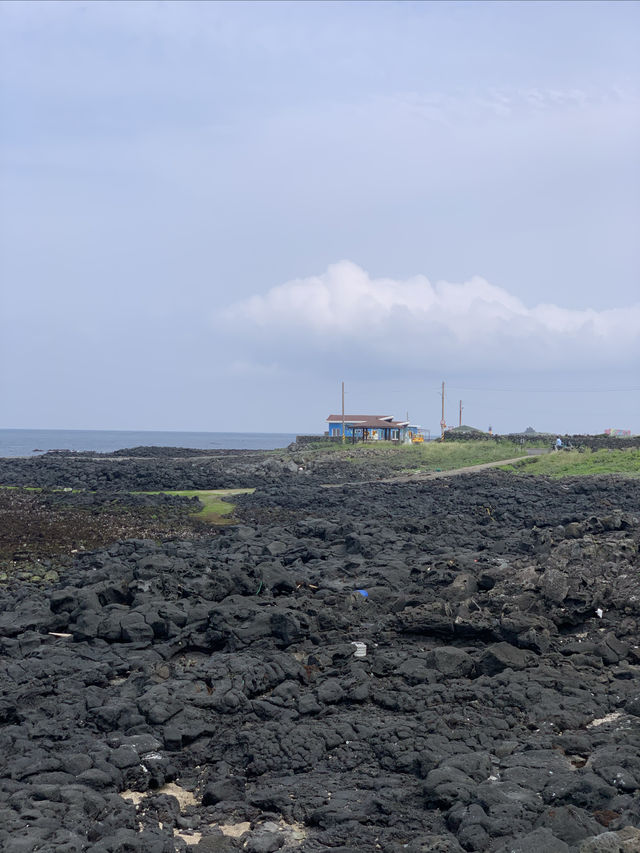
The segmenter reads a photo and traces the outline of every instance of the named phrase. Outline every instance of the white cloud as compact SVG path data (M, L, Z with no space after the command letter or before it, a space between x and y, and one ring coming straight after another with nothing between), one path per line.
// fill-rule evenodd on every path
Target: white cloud
M374 278L357 265L347 260L331 265L324 274L291 281L229 306L217 322L239 338L252 359L283 362L331 359L347 355L354 363L394 369L417 363L440 362L452 369L468 371L506 369L536 370L554 368L591 370L614 364L636 362L640 354L640 304L617 310L570 309L551 304L541 304L531 307L505 290L477 277L460 284L443 281L433 284L422 274L405 280Z

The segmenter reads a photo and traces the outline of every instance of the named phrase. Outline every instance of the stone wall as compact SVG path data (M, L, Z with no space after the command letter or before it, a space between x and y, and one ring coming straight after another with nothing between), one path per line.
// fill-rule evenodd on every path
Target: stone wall
M486 433L472 433L445 431L445 441L458 441L481 440L491 441L498 443L507 441L524 444L537 445L546 444L550 445L554 444L558 434L539 434L519 433L500 435L490 435ZM640 436L617 437L601 434L597 435L576 434L572 435L559 435L565 445L569 444L575 447L587 447L593 450L606 449L626 449L640 447Z
M305 446L315 444L320 444L329 442L334 443L343 441L341 436L330 436L325 434L323 435L300 435L296 436L296 444L299 446Z

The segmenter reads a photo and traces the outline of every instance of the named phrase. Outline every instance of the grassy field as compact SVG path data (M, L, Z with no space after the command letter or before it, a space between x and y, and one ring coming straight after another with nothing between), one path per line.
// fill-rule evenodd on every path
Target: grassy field
M322 445L321 449L304 449L305 456L312 457L315 453L322 454L333 453L355 465L374 466L378 461L399 472L448 470L527 455L527 451L521 445L508 442L496 444L485 441L447 442L432 441L423 444L405 445L350 443L340 444Z
M628 476L640 477L640 449L634 448L616 450L603 449L596 451L587 450L581 451L564 451L551 453L537 458L526 464L518 463L514 465L505 466L503 470L508 470L518 474L531 475L546 475L557 478L569 476L584 476L602 474L622 474Z
M230 517L236 505L222 498L234 495L252 493L255 489L240 489L196 490L162 490L166 494L192 498L197 497L203 506L199 512L195 513L194 517L202 521L213 524L230 524ZM159 492L146 492L151 495Z
M413 457L417 463L415 467L424 470L449 470L469 466L527 455L527 451L521 445L509 442L496 444L485 441L469 441L467 442L431 442L421 445L412 445L401 449L407 452L408 461ZM411 468L410 463L407 467Z

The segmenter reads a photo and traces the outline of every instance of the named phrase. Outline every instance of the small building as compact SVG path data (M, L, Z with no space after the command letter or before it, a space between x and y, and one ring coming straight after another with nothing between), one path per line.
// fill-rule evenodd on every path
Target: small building
M404 441L409 427L409 421L395 421L391 415L348 415L344 414L344 436L353 440L372 441ZM343 437L343 415L331 415L327 418L328 428L328 436L333 437Z

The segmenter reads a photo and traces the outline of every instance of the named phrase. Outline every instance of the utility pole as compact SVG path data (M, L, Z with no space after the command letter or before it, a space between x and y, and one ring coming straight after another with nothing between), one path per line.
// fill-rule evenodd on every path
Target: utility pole
M459 403L459 425L461 428L462 424L462 410L463 412L462 400L460 400Z
M342 443L345 443L345 407L344 405L345 399L344 381L342 381Z
M446 426L445 417L445 383L443 380L441 393L442 401L442 410L440 426L441 426L441 441L445 440L444 439L444 434Z

